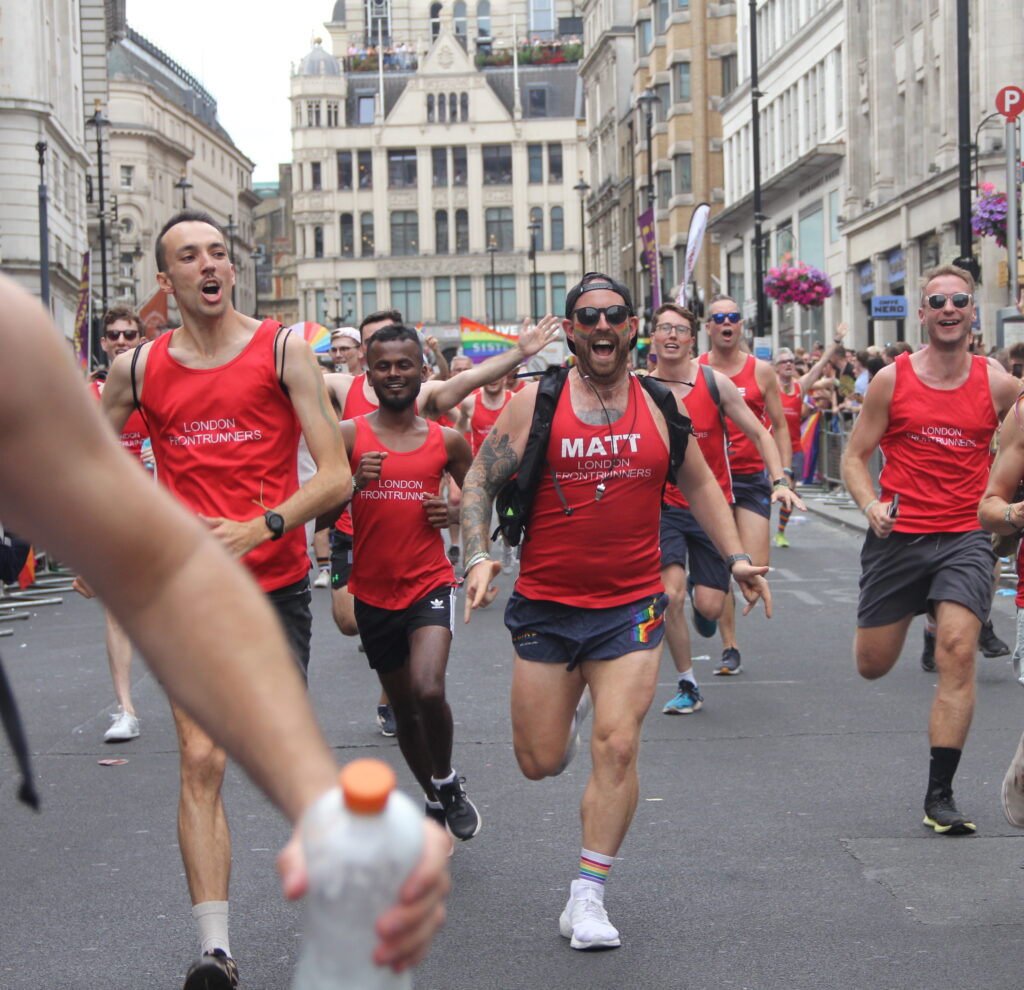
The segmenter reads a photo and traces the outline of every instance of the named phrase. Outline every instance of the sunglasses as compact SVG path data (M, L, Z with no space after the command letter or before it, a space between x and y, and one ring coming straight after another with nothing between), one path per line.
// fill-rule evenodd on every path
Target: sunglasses
M945 305L948 298L951 301L953 306L959 309L965 308L972 301L972 295L964 292L959 292L948 295L939 293L931 294L925 298L930 308L934 310L941 310Z
M607 307L582 307L573 311L572 316L575 322L584 327L595 327L603 314L609 326L618 327L626 323L630 315L629 310L625 305L614 305Z
M108 341L114 342L123 336L127 342L133 342L139 337L139 330L113 330L107 329L104 335Z
M720 325L727 321L733 323L740 322L742 319L742 313L734 311L732 312L711 314L710 319L717 324Z

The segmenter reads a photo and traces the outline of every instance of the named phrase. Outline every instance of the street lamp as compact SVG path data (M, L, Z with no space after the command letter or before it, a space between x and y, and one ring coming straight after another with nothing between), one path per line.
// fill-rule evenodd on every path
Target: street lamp
M137 269L139 263L144 256L141 242L138 238L132 252L132 271L133 293L133 306L137 308L138 304L138 297L137 288L139 280Z
M187 191L193 188L192 184L187 180L184 170L179 180L173 187L181 191L182 205L182 210L187 209Z
M86 120L86 126L94 126L96 133L96 154L97 158L99 202L98 209L100 250L101 260L102 312L106 313L108 306L108 290L105 197L104 175L102 141L102 128L109 126L110 122L100 110L100 100L96 98L94 115Z
M587 271L585 251L585 200L586 194L591 188L583 179L582 169L579 173L579 182L572 188L579 194L580 204L580 226L581 240L580 245L581 267L581 277Z
M637 107L644 112L645 121L647 180L647 208L650 212L652 228L655 222L655 196L654 192L652 135L653 125L653 107L658 98L653 89L648 87L637 97ZM649 319L654 310L654 288L658 281L657 260L657 251L648 253L649 284L647 298L647 315Z
M541 228L541 223L537 221L533 221L527 226L531 236L531 244L529 254L530 259L532 263L532 275L531 280L530 303L531 315L534 320L538 320L541 314L537 310L536 306L537 288L537 262L536 258L537 246L537 235Z
M494 293L495 289L495 254L497 250L497 246L493 235L491 235L486 249L490 257L490 282L488 294L488 325L493 328L495 321Z
M234 221L233 214L228 213L228 223L225 230L229 237L229 259L232 265L235 266L235 282L237 283L238 274L238 270L235 264L235 238L238 232L238 227ZM235 306L235 286L233 283L231 292L232 306Z
M37 152L40 176L38 190L38 219L40 250L40 300L48 312L50 308L50 283L48 241L48 196L45 178L45 155L47 148L47 142L38 141L35 146Z

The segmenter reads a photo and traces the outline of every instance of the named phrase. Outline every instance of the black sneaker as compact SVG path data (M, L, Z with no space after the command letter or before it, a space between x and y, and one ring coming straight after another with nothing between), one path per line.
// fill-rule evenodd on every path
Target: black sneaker
M736 647L724 649L719 666L715 669L714 674L717 676L731 676L738 675L741 671L741 660L740 653Z
M924 825L932 828L937 834L956 835L973 834L976 830L976 825L957 809L951 791L930 793L926 798Z
M930 673L936 671L935 658L935 634L926 628L924 631L924 645L920 660L920 664L923 671Z
M425 802L424 807L424 811L425 817L429 818L436 822L442 829L446 829L447 824L444 807L435 808Z
M189 970L182 990L235 990L240 983L236 962L220 948L204 954Z
M389 738L397 735L397 728L392 707L389 704L377 706L376 720L382 735Z
M462 785L465 781L464 777L456 776L452 782L434 786L444 810L444 818L450 832L456 837L464 841L473 837L479 832L482 822L479 812L466 795Z
M983 655L987 658L994 658L1009 655L1010 647L995 634L991 618L982 625L978 639L978 646Z

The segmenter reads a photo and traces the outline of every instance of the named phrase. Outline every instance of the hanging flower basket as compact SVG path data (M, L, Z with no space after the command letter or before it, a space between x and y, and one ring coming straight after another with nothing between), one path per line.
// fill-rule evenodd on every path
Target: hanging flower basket
M1006 248L1006 225L1008 204L1006 193L996 192L993 183L985 182L980 185L981 195L975 203L972 218L972 229L977 235L994 237L999 247Z
M780 266L771 268L764 280L764 287L766 294L780 304L795 303L804 308L811 308L821 306L825 299L833 295L833 288L827 275L820 270L803 262L793 263L790 255L786 254L782 257Z

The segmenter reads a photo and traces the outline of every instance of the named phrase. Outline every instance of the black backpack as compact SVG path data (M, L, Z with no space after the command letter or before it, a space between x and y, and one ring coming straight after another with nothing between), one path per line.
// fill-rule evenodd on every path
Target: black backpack
M524 537L533 499L546 465L551 474L555 489L568 517L573 511L564 498L554 473L547 464L547 449L555 410L570 369L564 366L548 368L541 376L537 392L534 412L526 444L517 474L504 483L496 497L498 524L491 538L496 538L499 532L507 546L518 546ZM640 376L639 382L653 399L666 420L669 435L670 461L666 479L675 485L677 473L683 462L691 429L691 420L682 414L671 390L648 376Z

